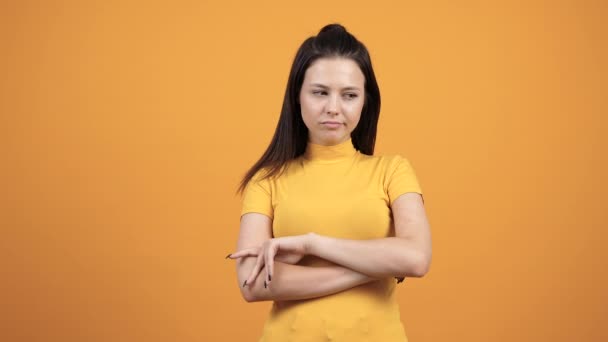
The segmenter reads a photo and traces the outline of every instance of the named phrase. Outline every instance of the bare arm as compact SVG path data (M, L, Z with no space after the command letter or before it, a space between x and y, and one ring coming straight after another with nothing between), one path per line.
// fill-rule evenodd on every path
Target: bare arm
M236 260L237 276L242 296L248 302L275 300L279 301L305 299L323 296L335 293L372 281L376 279L339 265L332 266L314 267L295 265L275 261L272 286L264 287L264 277L257 277L253 283L243 286L244 281L248 278L256 262L256 257L245 257ZM241 218L241 227L236 251L261 244L272 237L271 230L272 222L270 218L262 214L256 213L246 213ZM266 273L263 268L261 274Z
M411 242L402 238L394 237L366 240L343 239L319 235L312 237L312 244L311 254L370 276L375 277L421 277L426 273L421 254Z
M309 253L334 263L365 274L374 278L389 277L421 277L429 271L431 257L431 245L430 230L421 197L418 193L405 193L395 200L392 207L394 217L396 237L365 240L342 239L314 234L310 234Z
M248 263L250 267L242 266L243 272L239 272L239 281L244 299L249 302L264 301L282 301L306 299L324 296L340 292L371 281L376 280L368 276L338 265L317 267L295 265L274 261L274 274L272 280L272 286L264 286L264 277L257 277L252 284L243 287L241 280L244 282L255 262L255 258L248 257L237 261L237 268L239 263ZM259 273L264 274L264 270Z

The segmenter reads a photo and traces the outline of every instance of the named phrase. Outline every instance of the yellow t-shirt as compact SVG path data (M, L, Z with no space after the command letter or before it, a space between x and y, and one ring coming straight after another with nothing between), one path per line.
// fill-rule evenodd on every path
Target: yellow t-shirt
M279 237L306 234L311 231L321 235L352 239L371 239L395 236L391 207L394 200L402 194L409 192L422 193L415 172L408 160L400 155L369 156L356 151L350 139L340 144L329 147L308 142L305 153L289 162L289 166L279 178L261 180L262 171L258 172L247 186L243 196L241 215L250 212L256 212L269 216L273 222L273 237ZM402 342L407 340L394 294L397 279L390 277L358 286L335 294L311 299L275 302L265 324L260 342L309 341L363 341ZM330 261L311 256L306 256L297 264L315 267L333 265Z

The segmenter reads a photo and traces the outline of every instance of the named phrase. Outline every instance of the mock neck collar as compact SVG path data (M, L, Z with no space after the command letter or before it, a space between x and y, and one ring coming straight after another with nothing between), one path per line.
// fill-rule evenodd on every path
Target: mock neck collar
M352 143L352 138L350 138L345 141L335 145L331 145L327 146L313 143L309 141L307 143L306 150L303 155L304 159L317 162L330 163L339 161L353 157L357 152Z

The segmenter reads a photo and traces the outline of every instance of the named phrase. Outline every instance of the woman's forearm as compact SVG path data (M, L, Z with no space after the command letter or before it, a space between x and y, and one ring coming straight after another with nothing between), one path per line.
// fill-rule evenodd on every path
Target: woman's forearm
M248 302L267 301L271 300L276 301L283 301L315 298L340 292L371 281L378 280L366 275L338 265L314 267L309 266L293 265L275 261L271 285L267 287L264 287L265 266L260 272L258 276L253 283L242 288L243 295Z
M391 277L422 277L427 271L430 257L423 253L420 247L409 240L397 237L393 237L365 240L356 240L335 238L311 233L309 253L313 255L364 274L374 278Z

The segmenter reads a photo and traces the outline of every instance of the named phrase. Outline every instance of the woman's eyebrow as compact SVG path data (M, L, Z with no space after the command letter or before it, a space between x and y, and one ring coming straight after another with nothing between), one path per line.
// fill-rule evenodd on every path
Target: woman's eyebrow
M325 85L318 83L312 83L311 86L316 87L318 87L324 89L329 89L329 87ZM356 90L360 91L360 88L355 86L348 86L341 89L342 90Z

